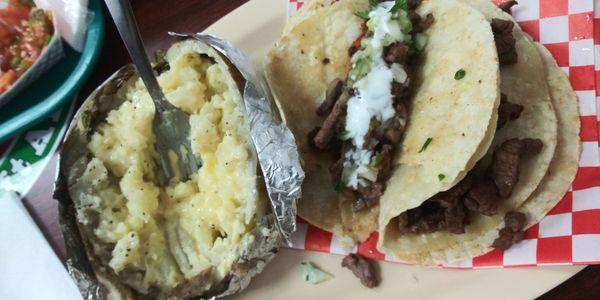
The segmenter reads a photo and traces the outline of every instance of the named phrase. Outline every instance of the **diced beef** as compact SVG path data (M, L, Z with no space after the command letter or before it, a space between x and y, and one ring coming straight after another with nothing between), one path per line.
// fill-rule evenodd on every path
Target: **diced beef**
M314 142L314 139L319 131L320 131L321 127L316 127L307 134L307 138L309 146L313 148L317 149L317 148Z
M398 42L393 44L392 44L385 48L384 53L384 60L389 64L397 63L401 64L405 64L408 54L408 47L403 43Z
M470 174L451 189L437 194L423 203L418 207L409 210L399 215L396 219L398 229L401 234L423 234L438 231L445 231L456 234L461 234L465 232L465 228L469 223L469 211L473 211L486 216L491 216L498 213L498 206L501 199L509 197L518 181L519 163L524 156L538 154L544 146L539 139L512 139L504 142L494 153L491 166L487 173L482 174L476 179ZM526 217L522 212L510 211L504 216L505 226L499 233L499 237L494 241L493 246L500 249L506 249L523 239L524 235L523 230L526 224Z
M518 104L514 104L508 101L506 95L502 94L501 97L501 102L498 110L498 114L497 129L501 128L510 120L514 120L519 118L524 108L523 106Z
M517 139L506 140L494 153L491 170L492 177L498 189L500 196L504 198L509 197L518 180L519 172L519 159L522 143Z
M490 173L491 176L498 189L499 195L503 198L507 198L511 194L514 187L517 184L519 175L519 163L521 155L531 155L539 153L543 147L542 142L538 139L511 139L504 142L494 153Z
M356 41L352 43L352 44L348 49L348 54L351 58L360 48L360 40L357 39Z
M398 228L401 233L408 233L419 234L428 233L440 230L444 227L443 223L445 218L443 209L439 203L434 201L426 201L420 206L409 210L401 214L398 218Z
M335 185L339 183L341 179L343 169L344 157L343 155L329 167L330 174L332 182Z
M498 7L507 13L511 14L510 10L513 6L518 4L518 2L513 0L509 1L507 1L499 5Z
M525 227L527 219L525 214L520 212L514 211L510 211L505 215L504 219L505 223L505 227L510 228L513 232L517 232L523 230Z
M498 191L493 181L487 178L485 178L474 183L464 200L466 205L470 210L475 211L487 216L491 216L497 213L497 209L499 201Z
M360 279L361 283L368 288L372 288L376 287L380 283L376 275L374 264L375 263L363 257L356 254L348 254L342 261L341 266L347 268L352 271L353 274Z
M325 116L330 113L334 105L341 95L342 94L343 82L341 79L337 78L330 83L326 91L325 98L317 110L317 116Z
M378 166L379 168L378 176L377 181L380 182L386 182L389 177L391 172L392 166L393 147L390 145L387 144L383 145L380 151L381 159L380 165Z
M405 128L400 121L399 117L397 117L392 120L391 124L387 127L384 133L384 138L387 143L392 144L396 144L400 142L403 133Z
M521 154L530 156L532 155L536 155L540 153L543 147L543 144L541 140L537 139L531 139L527 138L529 139L522 139L521 141L522 145L521 150Z
M460 234L465 232L465 227L468 223L468 212L462 200L463 196L470 190L473 183L471 176L468 176L448 191L440 193L432 198L433 201L437 201L444 209L444 221L443 226L446 231L456 234Z
M432 25L434 21L434 16L430 13L423 17L419 17L419 18L418 22L412 22L413 26L412 32L415 33L420 33L425 31Z
M407 0L407 5L410 11L415 9L420 5L423 0Z
M394 97L395 104L405 99L408 93L408 87L393 80L392 84L392 88L391 93ZM396 108L396 111L398 111L398 108Z
M460 234L465 233L465 227L467 224L468 220L467 216L468 212L464 204L460 201L456 201L454 205L446 208L444 214L444 219L445 217L444 223L446 231L455 234Z
M514 37L512 32L515 24L511 21L494 18L491 23L492 30L494 34L495 43L498 53L499 61L501 65L509 65L514 64L518 62L518 55L516 49L516 41Z
M377 204L379 199L383 194L385 187L383 183L378 182L374 182L366 186L359 185L356 191L358 195L355 199L353 206L353 211L359 211L365 208L371 207L376 204Z
M378 139L376 139L377 133L379 132L379 128L375 127L371 127L367 133L365 135L362 148L370 150L373 150L379 143Z
M493 242L492 247L499 249L505 250L524 239L524 228L526 224L526 215L520 212L514 211L509 211L504 218L505 223L505 227L499 231L499 237Z
M468 212L462 201L462 197L468 192L472 184L472 178L468 176L460 182L454 187L447 191L439 193L430 199L426 201L420 206L403 213L398 217L398 227L401 233L407 233L420 234L443 230L458 234L464 233L464 229L468 222Z
M524 232L514 232L509 228L504 228L499 231L499 237L493 242L492 247L497 249L506 250L510 248L513 244L517 243L522 240L523 240L524 236Z
M421 17L417 12L413 10L409 10L408 13L409 20L411 21L411 24L417 24L421 21Z
M347 102L347 97L343 98L345 99L340 98L335 104L331 112L325 120L322 127L317 133L314 139L314 143L316 148L320 150L326 150L329 146L329 145L337 130L337 128L340 123L344 118L346 114Z
M472 187L473 181L471 176L467 176L457 184L453 187L447 191L439 193L432 197L431 200L439 203L443 207L450 207L455 205L457 201L461 199Z

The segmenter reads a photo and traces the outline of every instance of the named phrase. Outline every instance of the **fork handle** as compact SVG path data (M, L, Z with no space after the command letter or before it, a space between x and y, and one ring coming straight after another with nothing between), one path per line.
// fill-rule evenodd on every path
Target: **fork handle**
M171 104L166 99L162 91L154 74L152 67L144 49L144 45L139 33L138 29L129 0L105 0L106 4L123 41L138 72L156 106L157 111L161 112L171 107Z

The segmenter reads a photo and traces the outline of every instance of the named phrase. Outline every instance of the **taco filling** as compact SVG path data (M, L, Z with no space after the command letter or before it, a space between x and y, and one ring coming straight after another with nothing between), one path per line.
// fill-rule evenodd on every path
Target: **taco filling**
M314 147L321 151L330 151L339 158L330 166L331 177L336 190L352 200L354 212L377 204L385 189L386 182L390 175L394 151L401 139L408 120L408 102L411 84L411 73L419 54L426 44L427 38L423 33L434 21L432 13L422 17L414 11L422 1L398 1L370 2L370 11L357 11L356 15L365 20L362 26L362 34L348 50L351 60L351 68L346 80L336 79L331 82L327 90L325 98L317 110L318 116L326 116L323 124L312 132Z
M544 145L540 139L526 138L513 138L505 141L493 151L491 163L484 167L482 162L467 174L465 178L449 190L437 194L424 202L419 206L404 212L396 218L397 227L400 234L423 234L441 231L457 234L465 234L465 228L470 222L474 215L491 216L498 214L498 207L502 201L510 197L515 187L519 182L519 166L522 161L540 153ZM498 53L498 57L501 68L518 63L518 56L515 37L513 35L514 22L493 17L490 23ZM499 236L494 242L492 246L496 248L507 249L524 238L524 229L527 222L527 216L521 212L511 211L505 213L504 219L506 226L499 231ZM524 106L509 102L506 95L502 94L498 113L497 130L501 129L509 122L518 119L523 111Z

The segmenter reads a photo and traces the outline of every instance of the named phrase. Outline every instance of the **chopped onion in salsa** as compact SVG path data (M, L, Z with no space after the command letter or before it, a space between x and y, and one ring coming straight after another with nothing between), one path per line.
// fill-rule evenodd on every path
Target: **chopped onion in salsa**
M36 7L32 0L8 0L7 6L0 10L0 95L8 90L17 80L22 75L34 64L50 41L53 35L54 31L50 15L43 10Z

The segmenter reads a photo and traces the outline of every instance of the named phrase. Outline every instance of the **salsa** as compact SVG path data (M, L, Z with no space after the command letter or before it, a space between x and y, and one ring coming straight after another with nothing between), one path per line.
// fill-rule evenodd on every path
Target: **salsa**
M32 0L8 0L7 6L0 10L0 95L8 90L16 80L32 66L39 57L52 38L54 30L50 16L43 10L36 7Z

